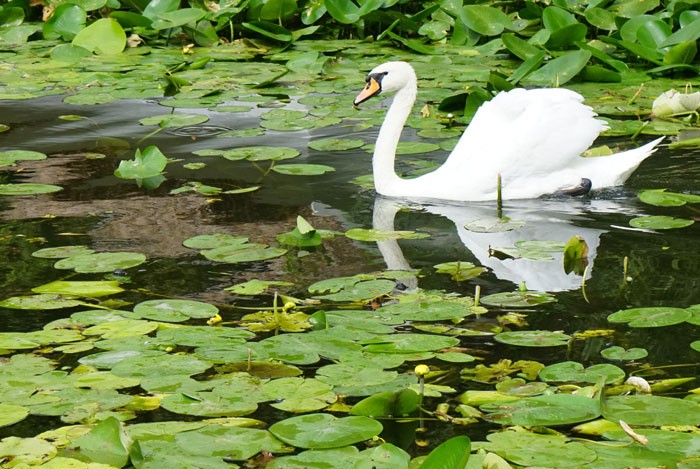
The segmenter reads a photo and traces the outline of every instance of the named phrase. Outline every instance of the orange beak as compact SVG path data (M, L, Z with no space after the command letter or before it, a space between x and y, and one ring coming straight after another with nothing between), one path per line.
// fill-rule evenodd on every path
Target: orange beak
M365 87L358 95L352 103L356 106L381 92L381 86L379 82L373 77L368 77L367 83Z

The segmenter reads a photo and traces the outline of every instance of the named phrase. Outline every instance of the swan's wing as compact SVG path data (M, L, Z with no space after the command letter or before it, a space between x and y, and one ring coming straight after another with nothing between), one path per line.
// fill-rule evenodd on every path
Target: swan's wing
M497 174L501 174L504 186L515 179L527 180L533 178L542 182L555 171L562 177L561 171L574 165L580 154L587 149L606 126L604 122L595 118L595 114L591 108L582 104L583 99L579 94L567 89L555 88L551 89L516 89L498 94L495 98L481 106L442 169L450 173L467 175L476 172L482 177L495 181ZM571 170L571 175L565 175L576 183L585 175L577 176ZM569 182L559 180L559 187L565 186Z

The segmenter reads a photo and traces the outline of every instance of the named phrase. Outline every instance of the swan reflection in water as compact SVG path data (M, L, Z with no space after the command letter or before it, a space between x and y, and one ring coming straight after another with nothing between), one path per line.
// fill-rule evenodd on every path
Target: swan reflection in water
M609 230L577 226L581 220L586 220L586 213L622 212L623 208L618 202L607 200L545 199L510 201L503 207L502 216L525 223L512 231L492 232L477 232L468 230L465 225L483 221L492 222L498 221L495 204L461 204L427 203L419 205L379 196L375 199L373 215L373 229L394 230L394 221L397 213L404 209L420 210L447 218L455 224L459 238L464 245L478 260L478 264L489 269L498 279L511 281L517 286L524 282L529 290L547 291L551 292L577 289L581 287L582 277L572 272L566 274L563 263L563 249L547 253L551 255L551 260L535 260L524 258L500 259L491 255L491 249L513 247L518 241L556 241L565 245L574 235L582 238L588 246L586 277L590 278L601 235ZM396 239L376 242L389 270L412 270ZM401 279L410 288L416 287L417 280ZM450 259L456 261L465 259Z

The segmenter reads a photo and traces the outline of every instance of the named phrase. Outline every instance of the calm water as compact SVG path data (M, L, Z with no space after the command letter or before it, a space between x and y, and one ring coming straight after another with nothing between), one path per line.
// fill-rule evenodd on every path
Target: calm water
M67 275L53 268L52 261L33 258L30 252L46 247L83 243L99 251L131 250L147 255L149 262L129 271L132 281L120 298L135 302L150 298L135 290L144 289L168 297L198 299L219 304L255 304L252 300L236 298L222 288L254 278L295 282L291 293L306 296L306 287L316 280L398 267L422 269L418 286L473 295L478 284L482 295L513 290L523 281L531 289L554 292L558 302L538 308L526 318L530 328L571 332L611 327L605 316L622 308L658 306L686 307L700 303L700 226L654 233L633 229L627 224L633 216L662 214L697 219L698 207L659 208L643 204L635 197L638 190L656 188L700 193L699 152L661 150L644 163L624 187L577 199L507 202L504 215L528 220L527 229L507 233L475 234L461 228L467 221L496 215L494 204L445 205L405 203L375 198L374 192L350 183L350 179L370 173L370 155L362 150L323 153L307 149L309 140L331 136L374 141L377 129L358 130L353 122L319 130L300 132L267 132L264 137L237 139L205 135L197 137L162 132L146 141L176 161L167 166L167 181L152 191L112 176L120 159L132 158L136 142L154 128L138 125L141 118L171 111L155 102L129 101L93 106L70 106L55 97L23 102L2 102L2 122L13 128L0 136L1 148L42 151L50 156L47 161L19 163L23 171L3 167L2 182L31 181L63 185L63 192L31 197L0 197L0 250L3 257L1 298L29 293L32 288ZM323 248L266 262L236 265L213 264L180 243L191 236L218 232L249 236L252 241L273 244L275 235L293 229L297 215L302 215L317 228L342 231L355 227L395 228L430 233L431 238L378 244L355 242L341 236L325 242ZM489 247L505 247L522 240L567 240L576 234L587 240L592 264L586 284L587 302L580 289L582 278L564 274L560 257L552 261L498 260L488 255ZM231 148L250 145L293 146L303 154L293 162L321 163L336 167L336 172L314 177L264 175L248 162L196 156L191 152L208 148ZM697 354L687 345L698 338L697 327L688 325L634 330L618 324L615 345L647 348L649 364L697 363ZM489 364L501 358L531 358L549 362L566 358L587 363L602 362L599 350L608 346L607 339L553 352L500 346L483 339L465 339L465 346L481 349ZM3 310L3 331L31 331L73 311L35 312ZM170 196L169 191L194 180L226 189L261 184L263 189L253 193L221 196L217 202L192 192ZM432 272L434 263L467 260L490 270L475 280L459 283ZM208 128L240 129L259 126L258 112L230 114L197 109L185 112L209 114ZM205 162L207 167L196 171L183 168L185 162ZM78 114L89 119L73 122L57 119L64 114ZM630 282L623 281L623 258L628 257ZM681 368L678 375L696 376L698 369ZM105 159L86 159L89 152L103 152ZM478 322L495 323L489 314ZM429 155L437 162L444 152Z

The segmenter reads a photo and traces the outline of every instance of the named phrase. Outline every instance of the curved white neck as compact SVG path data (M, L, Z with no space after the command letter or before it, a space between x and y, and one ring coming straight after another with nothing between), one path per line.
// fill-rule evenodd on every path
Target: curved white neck
M386 195L394 195L392 190L405 181L398 176L395 171L395 158L397 146L399 142L403 127L410 113L416 97L417 87L415 79L413 79L397 92L391 104L381 128L377 139L373 157L373 174L375 187L378 193Z

